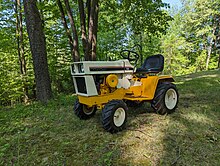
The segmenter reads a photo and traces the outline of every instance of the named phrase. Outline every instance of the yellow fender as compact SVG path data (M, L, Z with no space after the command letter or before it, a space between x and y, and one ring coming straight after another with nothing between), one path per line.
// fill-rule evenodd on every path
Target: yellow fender
M172 76L149 76L145 78L141 78L140 82L143 84L139 86L133 86L129 88L129 93L130 93L134 94L132 96L126 95L124 99L129 100L133 100L133 101L137 100L141 101L152 100L154 98L154 94L155 94L158 83L163 82L174 82L174 80Z
M151 76L147 77L147 79L143 81L143 85L142 92L143 90L142 95L142 97L145 97L149 99L147 100L152 100L154 97L157 87L158 83L163 82L174 82L174 80L172 76Z

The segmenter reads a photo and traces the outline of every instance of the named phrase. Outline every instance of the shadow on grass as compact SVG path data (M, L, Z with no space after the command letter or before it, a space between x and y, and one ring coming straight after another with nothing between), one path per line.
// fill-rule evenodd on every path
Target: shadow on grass
M111 134L103 130L100 121L101 110L92 118L86 121L78 119L73 113L73 108L74 96L61 96L54 101L51 101L46 107L37 103L27 106L19 106L10 110L3 110L0 115L0 165L101 165L218 165L220 162L220 142L220 134L219 81L219 77L214 77L210 78L208 76L185 81L184 79L177 81L180 94L180 101L178 110L172 115L162 116L152 113L149 103L139 108L130 108L128 115L127 129L117 134Z
M111 134L105 131L104 130L101 125L100 118L101 111L97 111L97 114L92 118L88 120L80 120L73 114L73 103L75 97L71 96L65 97L61 96L48 104L47 106L36 103L26 106L21 105L6 111L2 111L0 115L0 120L1 124L0 129L0 165L124 165L133 164L138 160L138 163L145 163L150 161L145 157L139 161L137 158L128 154L133 154L133 150L138 152L136 148L142 145L137 143L138 141L140 144L145 137L151 137L142 128L142 127L153 123L153 118L146 113L150 108L147 104L135 110L130 109L128 117L127 130L125 130L116 134ZM132 151L128 151L131 147Z
M164 153L160 160L161 165L219 165L220 161L220 95L220 79L219 74L215 72L211 74L208 71L208 75L198 76L193 79L188 80L183 83L178 85L178 89L180 90L180 100L178 112L170 115L170 121L163 139L164 143Z

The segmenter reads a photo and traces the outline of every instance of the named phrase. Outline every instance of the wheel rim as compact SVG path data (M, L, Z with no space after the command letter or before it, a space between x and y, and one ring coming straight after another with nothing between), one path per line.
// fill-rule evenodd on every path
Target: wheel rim
M170 89L166 92L165 99L165 103L166 107L170 110L174 109L177 103L178 96L177 98L177 91L176 93L175 89Z
M85 105L83 105L83 112L87 115L91 115L94 111L95 107L89 107Z
M114 119L113 119L115 126L119 127L122 126L125 120L125 110L124 109L120 107L120 108L117 109L114 114Z

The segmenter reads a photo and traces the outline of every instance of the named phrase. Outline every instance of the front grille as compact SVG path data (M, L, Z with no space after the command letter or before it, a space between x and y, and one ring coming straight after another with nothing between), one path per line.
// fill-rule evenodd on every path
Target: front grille
M85 78L83 77L75 77L77 86L78 92L81 93L87 94L86 83L85 82Z

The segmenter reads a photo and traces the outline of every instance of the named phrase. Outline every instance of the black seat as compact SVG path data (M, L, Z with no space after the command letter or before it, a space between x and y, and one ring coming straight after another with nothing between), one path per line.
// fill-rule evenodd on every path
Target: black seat
M158 73L163 71L164 65L164 59L163 55L159 54L155 55L154 55L146 58L143 64L140 68L137 68L136 73Z

